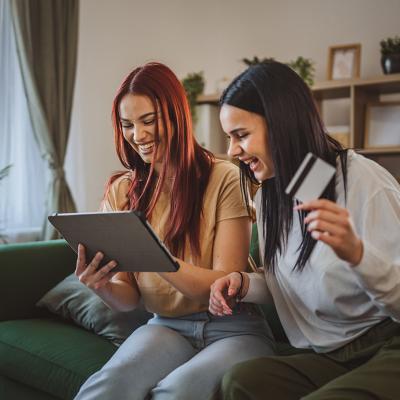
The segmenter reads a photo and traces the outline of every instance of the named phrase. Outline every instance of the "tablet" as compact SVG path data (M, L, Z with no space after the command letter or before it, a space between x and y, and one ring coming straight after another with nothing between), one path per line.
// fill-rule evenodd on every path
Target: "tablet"
M71 213L54 214L48 217L49 221L68 243L77 254L79 242L86 247L86 261L90 261L99 250L105 255L100 265L104 265L114 259L118 264L112 271L151 272L173 272L178 270L179 264L175 261L167 248L158 237L142 214L134 211L121 211L115 212Z

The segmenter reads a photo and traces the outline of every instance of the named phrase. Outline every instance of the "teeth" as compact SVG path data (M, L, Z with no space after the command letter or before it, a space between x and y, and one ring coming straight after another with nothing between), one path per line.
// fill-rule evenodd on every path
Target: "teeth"
M247 165L248 165L256 159L254 158L250 158L252 159L249 159L245 161L242 161Z
M145 145L141 145L138 147L142 150L147 150L153 147L154 146L154 142L150 142L152 143L143 144Z

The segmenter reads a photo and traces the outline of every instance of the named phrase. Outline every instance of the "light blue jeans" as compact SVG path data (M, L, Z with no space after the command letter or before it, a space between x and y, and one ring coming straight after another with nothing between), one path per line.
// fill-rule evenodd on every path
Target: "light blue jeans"
M163 400L204 400L210 397L218 385L225 371L237 363L254 358L268 356L274 354L274 343L270 329L254 306L240 303L241 311L236 310L233 316L217 317L207 312L197 313L177 318L169 318L156 315L146 325L139 328L124 342L102 369L91 376L84 384L74 400L142 400L146 399Z

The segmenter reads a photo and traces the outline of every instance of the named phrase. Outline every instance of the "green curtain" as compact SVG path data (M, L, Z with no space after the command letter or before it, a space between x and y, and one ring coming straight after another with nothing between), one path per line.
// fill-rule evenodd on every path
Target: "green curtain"
M79 0L10 0L13 23L22 75L35 137L42 155L47 161L51 171L46 208L46 216L43 227L43 239L51 239L57 236L56 232L47 221L47 215L56 212L72 212L76 211L75 203L65 178L64 163L68 140L76 67L77 51Z

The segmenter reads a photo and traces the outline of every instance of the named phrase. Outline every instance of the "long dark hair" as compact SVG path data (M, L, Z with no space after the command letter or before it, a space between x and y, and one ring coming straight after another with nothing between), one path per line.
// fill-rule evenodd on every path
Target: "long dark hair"
M188 101L183 86L173 72L166 66L160 63L152 62L134 69L123 81L115 96L112 111L112 118L116 151L120 161L125 168L132 171L131 176L131 183L127 197L125 209L142 211L149 219L157 202L166 178L167 171L172 173L173 180L170 197L170 209L168 221L165 230L164 241L175 256L182 255L188 238L193 254L200 257L200 220L204 195L210 176L214 158L212 154L197 143L193 134L192 121ZM162 167L158 177L154 172L154 165L145 163L123 136L119 110L121 100L128 94L146 95L151 101L155 109L160 108L165 134L165 146ZM123 171L114 174L107 184L105 196L115 180L127 172ZM158 121L155 132L158 140ZM158 152L157 140L154 152Z
M289 67L278 62L265 62L248 68L231 83L221 96L220 103L237 107L264 116L268 129L267 141L270 150L276 176L261 183L262 205L261 209L265 242L264 257L264 266L273 273L277 265L277 258L284 250L293 221L294 215L292 198L285 194L285 188L308 152L313 153L336 168L336 159L339 154L345 185L345 193L347 188L346 169L347 151L335 140L327 134L310 90L301 78ZM293 269L302 271L316 243L304 226L305 212L298 212L303 232L303 238L298 250L299 254ZM246 164L240 162L241 187L248 209L250 202L248 186L252 183L257 183L252 172ZM333 178L321 197L336 201L335 181Z

